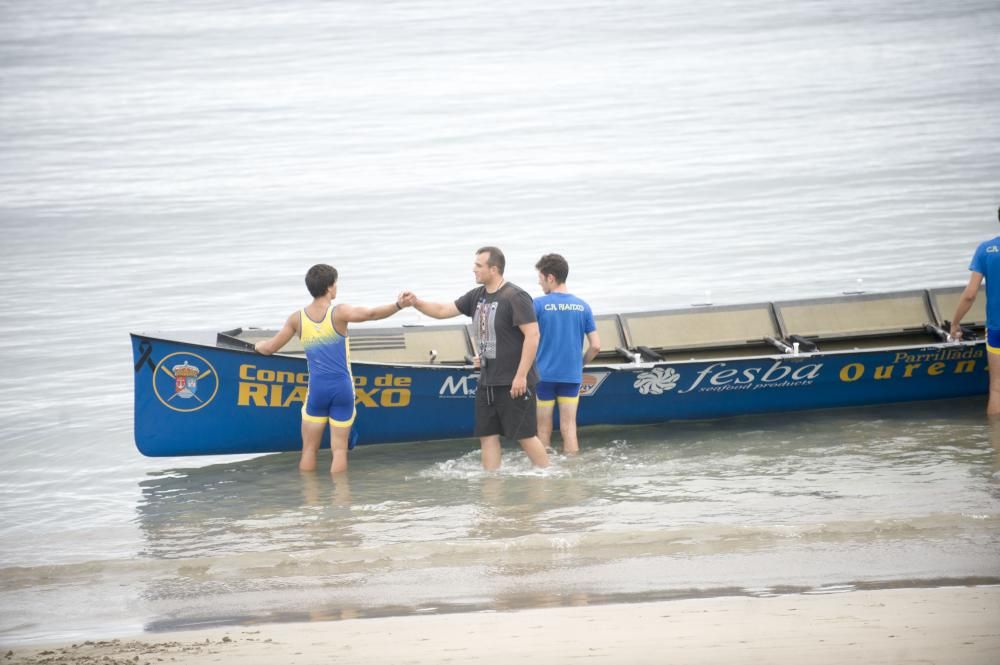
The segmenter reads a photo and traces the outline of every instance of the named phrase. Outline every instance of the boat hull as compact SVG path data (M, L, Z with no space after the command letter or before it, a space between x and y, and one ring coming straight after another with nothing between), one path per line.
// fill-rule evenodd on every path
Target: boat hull
M985 345L982 341L808 354L594 366L586 369L578 417L579 425L631 425L671 421L952 398L985 394L989 388ZM132 335L135 376L135 441L140 452L148 456L174 456L267 453L300 450L300 413L308 385L307 363L302 356L263 356L249 351L148 335ZM473 367L356 362L351 364L355 382L357 415L354 427L360 445L472 437L477 374Z

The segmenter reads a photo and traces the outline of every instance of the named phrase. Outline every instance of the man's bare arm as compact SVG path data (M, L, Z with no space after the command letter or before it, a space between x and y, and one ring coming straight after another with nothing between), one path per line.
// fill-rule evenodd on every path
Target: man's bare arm
M264 355L270 355L278 351L298 332L300 313L295 312L290 315L281 329L271 339L258 342L255 345L255 351Z
M518 397L526 393L527 387L527 375L530 370L535 359L540 338L540 332L537 321L518 325L524 336L524 342L522 348L522 352L511 389L511 397Z
M424 314L433 318L440 319L452 318L461 314L454 302L442 303L426 301L419 298L414 294L410 292L404 292L402 301L411 304L419 311Z
M968 312L974 303L984 276L981 273L973 271L966 287L960 297L959 302L951 322L951 328L950 332L951 336L957 339L961 339L962 334L960 326L961 320Z
M588 348L584 354L583 363L585 365L593 361L601 351L600 338L598 332L595 330L587 334Z
M393 303L372 307L356 306L345 304L338 305L334 311L334 316L335 322L350 323L359 323L368 321L381 320L389 317L401 311L405 307L400 298Z

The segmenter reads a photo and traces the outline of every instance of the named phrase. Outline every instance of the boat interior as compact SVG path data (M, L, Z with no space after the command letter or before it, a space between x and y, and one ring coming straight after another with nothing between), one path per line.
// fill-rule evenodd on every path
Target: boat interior
M595 315L602 350L592 364L693 360L925 345L947 342L950 316L955 312L963 286L880 293L859 293L833 297L718 306L699 306L650 312ZM381 328L353 327L350 338L352 360L390 363L463 365L471 363L474 348L472 325L454 324ZM250 349L256 341L270 338L276 331L252 328L241 328L217 334L219 346ZM962 322L964 340L981 339L985 329L985 297L980 296ZM296 337L280 350L282 354L302 355L305 351Z

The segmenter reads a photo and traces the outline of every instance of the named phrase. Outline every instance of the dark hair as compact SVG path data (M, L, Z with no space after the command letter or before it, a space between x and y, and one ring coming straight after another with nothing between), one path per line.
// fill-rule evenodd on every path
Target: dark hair
M307 288L312 296L317 298L325 295L328 290L338 280L338 273L336 269L329 265L325 264L318 264L311 267L306 274L305 281Z
M545 275L552 275L560 285L565 283L568 276L569 268L568 263L564 257L558 254L553 253L542 256L535 266L536 270Z
M1000 220L1000 207L998 207L998 220Z
M494 246L486 246L477 250L476 254L487 253L489 254L489 258L487 261L487 265L498 269L499 274L503 275L505 267L505 257L502 251L498 248Z

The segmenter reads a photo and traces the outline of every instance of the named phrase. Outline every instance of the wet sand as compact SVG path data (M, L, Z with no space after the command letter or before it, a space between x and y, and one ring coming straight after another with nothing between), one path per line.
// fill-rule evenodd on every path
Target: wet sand
M0 663L94 665L175 663L201 665L213 663L272 664L475 663L505 665L526 658L539 663L759 663L809 665L852 663L934 663L994 665L1000 662L1000 586L980 586L862 591L816 595L790 595L766 598L732 597L546 609L242 626L40 646L3 647Z

